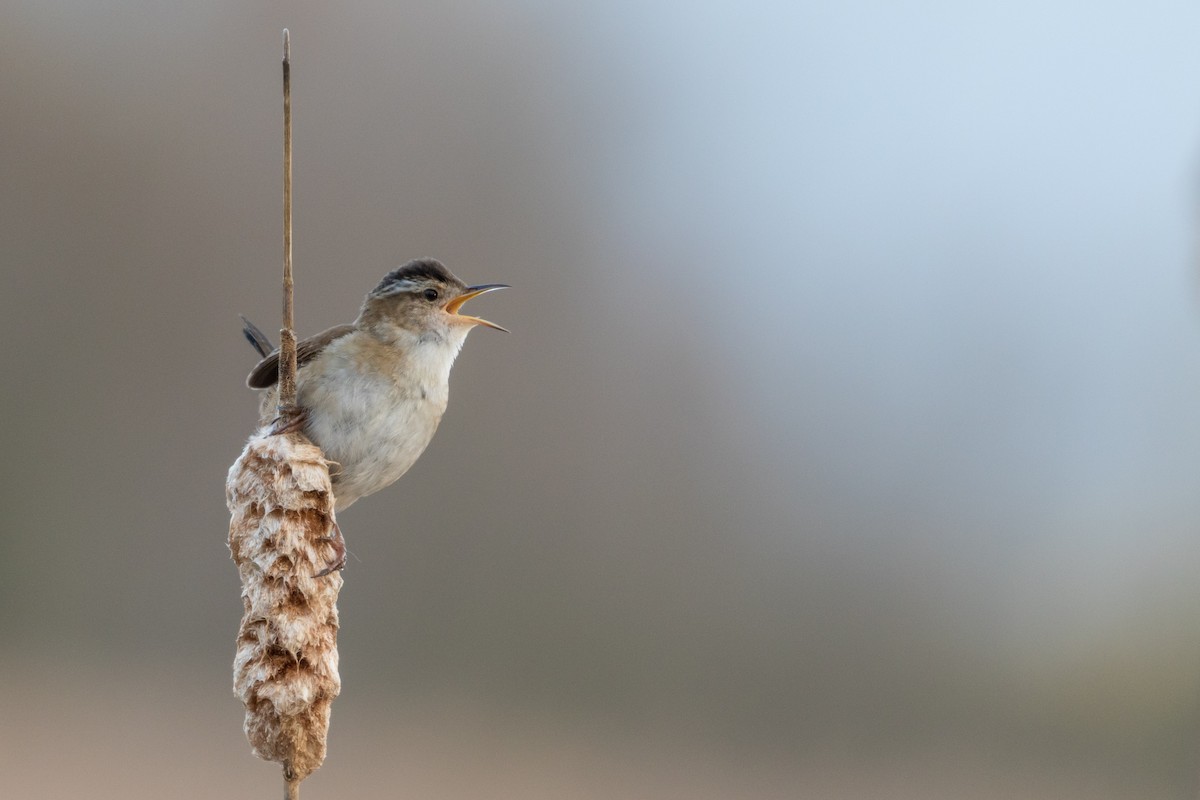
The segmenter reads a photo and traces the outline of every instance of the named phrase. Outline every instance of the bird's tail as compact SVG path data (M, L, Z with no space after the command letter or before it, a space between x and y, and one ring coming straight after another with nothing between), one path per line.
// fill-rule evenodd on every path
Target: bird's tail
M252 347L258 352L261 357L266 358L275 348L267 336L251 322L243 316L239 315L243 325L243 334Z

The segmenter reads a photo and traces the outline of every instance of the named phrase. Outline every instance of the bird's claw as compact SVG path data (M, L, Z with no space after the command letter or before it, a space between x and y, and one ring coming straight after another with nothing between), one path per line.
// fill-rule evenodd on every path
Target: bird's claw
M278 414L272 422L268 435L279 435L299 431L306 426L308 419L308 411L298 406L290 406L279 409Z
M329 543L333 550L335 558L323 569L314 576L316 578L323 577L333 572L342 570L346 564L346 549L344 537L336 521L333 522L334 536L324 537L318 541Z

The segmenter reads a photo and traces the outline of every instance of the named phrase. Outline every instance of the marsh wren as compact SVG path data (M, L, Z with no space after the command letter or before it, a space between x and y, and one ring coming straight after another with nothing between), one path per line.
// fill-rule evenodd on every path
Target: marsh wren
M303 431L330 459L335 508L337 512L398 480L415 462L430 442L447 406L449 371L469 332L478 325L507 330L489 321L459 313L464 303L477 296L508 286L501 284L468 286L434 259L416 259L388 273L366 297L356 320L297 342L297 411L285 427ZM263 358L247 377L247 386L264 391L260 410L265 423L275 417L280 353L256 327L244 319L244 334Z

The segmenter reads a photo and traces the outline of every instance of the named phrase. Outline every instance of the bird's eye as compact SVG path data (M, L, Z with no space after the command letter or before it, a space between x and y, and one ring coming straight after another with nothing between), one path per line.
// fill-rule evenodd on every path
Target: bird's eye
M439 294L437 290L432 288L426 288L423 293L425 299L431 302L435 301L439 298Z

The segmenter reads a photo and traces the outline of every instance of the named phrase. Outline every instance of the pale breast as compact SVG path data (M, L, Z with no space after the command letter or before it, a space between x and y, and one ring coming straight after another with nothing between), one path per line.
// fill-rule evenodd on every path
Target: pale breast
M454 359L416 358L373 340L335 341L320 357L301 371L298 387L300 405L309 412L306 433L336 465L331 467L338 510L344 509L361 497L371 494L396 481L412 466L431 441L447 405L449 367ZM436 355L418 352L419 356Z

